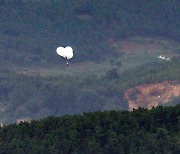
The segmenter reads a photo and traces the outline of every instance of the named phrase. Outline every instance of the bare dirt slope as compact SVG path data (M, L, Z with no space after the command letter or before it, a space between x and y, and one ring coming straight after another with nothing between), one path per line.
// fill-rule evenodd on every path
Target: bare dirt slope
M156 106L159 105L167 103L173 99L173 97L177 97L180 96L180 84L174 81L165 81L161 83L160 83L149 84L141 85L137 87L129 89L125 92L125 99L127 99L129 107L130 110L134 109L132 108L136 109L139 107L151 108Z

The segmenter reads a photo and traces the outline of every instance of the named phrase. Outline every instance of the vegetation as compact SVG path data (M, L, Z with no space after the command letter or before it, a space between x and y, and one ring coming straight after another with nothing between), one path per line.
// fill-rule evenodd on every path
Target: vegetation
M0 60L4 62L1 64L12 63L20 65L40 65L59 64L60 62L58 57L53 54L56 48L60 45L71 45L76 52L76 57L74 61L98 61L103 59L108 56L118 56L116 51L111 46L110 40L118 40L134 36L160 36L167 37L178 40L180 35L179 24L180 26L179 17L180 19L179 4L179 0L170 0L160 1L154 0L148 1L140 0L136 1L128 0L104 0L103 2L90 0L77 0L68 2L65 0L20 0L16 1L12 0L1 0L0 5L0 16L1 20L0 25L0 51L1 49Z
M132 112L124 111L109 111L89 113L83 113L83 115L79 115L56 117L50 117L37 121L26 122L18 124L13 124L0 128L0 152L3 153L118 153L158 153L169 153L178 154L180 151L180 105L176 105L175 107L159 107L149 110L141 108Z
M127 101L123 99L125 90L142 84L160 82L167 80L175 81L179 83L180 79L179 43L180 33L180 23L179 0L150 0L139 0L135 1L129 0L106 0L102 1L84 0L76 0L72 1L62 0L0 0L0 120L0 124L14 123L21 119L29 120L34 119L30 123L26 122L18 124L12 124L0 127L0 153L6 154L11 153L146 153L180 153L180 116L180 112L179 97L174 98L173 102L168 102L167 105L177 105L174 107L158 107L151 110L143 109L135 110L131 112L127 111L114 111L117 110L127 110L128 106ZM129 41L141 44L146 44L143 35L152 38L146 41L153 41L155 37L169 38L176 41L175 47L171 48L167 42L159 42L162 46L161 51L156 51L156 54L170 52L172 61L158 61L157 55L146 50L142 51L137 51L128 55L123 53L119 41L125 39ZM74 68L64 69L55 51L58 46L66 46L71 45L76 54L72 60ZM88 69L83 73L79 73L77 65L81 65L83 70L88 61L91 68L96 64L104 64L103 69L98 73L92 72ZM57 68L53 74L45 75L37 72L46 68L51 69L60 67L62 71L58 74ZM39 69L36 73L29 73L32 68ZM133 36L142 36L137 40L133 40ZM112 67L108 67L102 61L106 61ZM34 121L47 116L52 116L38 121ZM25 68L28 70L23 72L20 68ZM136 99L136 95L131 95L132 99Z
M0 116L0 123L4 123L15 122L16 119L25 118L35 119L46 116L51 115L59 115L80 113L87 112L91 112L99 110L124 109L128 109L128 105L124 98L124 92L128 89L142 84L151 83L162 82L160 81L170 80L179 82L180 78L179 70L180 64L179 59L175 59L170 62L164 62L156 64L148 64L144 65L139 68L134 69L120 73L114 68L110 70L103 75L99 76L95 75L89 75L84 74L84 76L80 75L72 76L74 75L62 75L53 77L49 76L45 77L36 75L19 75L14 72L3 70L0 71L0 105L1 109ZM173 102L168 105L175 104L179 103L178 99Z
M138 62L141 58L144 63L150 59L150 55L141 53L130 56L126 66L121 60L123 55L119 45L113 42L136 35L147 36L160 36L167 37L178 40L179 36L178 23L179 25L178 0L169 1L167 0L160 3L154 0L149 2L143 1L138 2L127 0L119 0L96 2L89 0L85 1L79 0L66 2L65 0L58 1L46 0L36 0L28 1L20 0L16 1L10 0L1 0L0 5L0 16L1 20L0 25L0 62L1 66L0 73L0 123L5 123L14 122L20 118L27 118L34 119L51 115L59 115L80 113L99 110L124 109L128 109L128 105L124 98L124 93L127 89L141 84L159 82L166 80L174 80L178 82L180 77L179 71L179 63L178 59L168 62L161 62L153 61L142 66L129 69L128 65L133 65L138 66ZM39 76L42 74L29 74L29 71L24 73L17 70L13 69L14 65L25 67L29 70L33 67L38 67L42 68L54 66L59 67L61 62L55 52L56 47L60 45L71 45L77 54L73 57L75 63L85 61L84 64L88 61L94 61L99 63L103 60L110 61L115 68L106 69L103 73L88 73L89 69L83 74L74 73L70 72L67 76L64 72L57 76ZM13 71L9 71L2 69L9 65ZM143 44L143 39L138 41ZM66 69L61 68L62 72ZM110 60L109 57L115 57Z

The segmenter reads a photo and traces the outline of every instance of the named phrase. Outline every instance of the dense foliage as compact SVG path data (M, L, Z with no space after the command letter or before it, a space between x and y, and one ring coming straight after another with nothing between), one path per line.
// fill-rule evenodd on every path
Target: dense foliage
M178 40L180 35L180 21L179 0L166 0L162 1L152 0L105 0L101 1L87 0L76 0L72 1L62 0L0 0L0 49L1 53L0 56L0 60L3 60L3 64L9 62L25 65L33 64L41 64L60 63L54 52L57 47L61 45L71 45L76 52L75 61L79 61L90 60L97 61L104 58L106 56L117 56L116 51L111 47L111 43L116 40L138 35L147 36L163 36L172 38Z
M117 154L134 153L132 154L141 153L171 153L176 154L180 153L180 105L173 107L159 107L149 110L140 108L131 112L125 111L109 111L89 113L85 113L82 115L78 115L58 117L50 117L37 121L26 122L18 124L13 124L0 128L0 153L6 154L7 153L79 153L113 153Z
M0 70L0 106L1 110L0 115L0 123L14 122L20 118L27 118L34 119L42 117L49 115L61 115L68 114L83 113L84 111L89 112L100 110L123 109L128 109L128 105L124 97L124 92L129 88L148 83L154 83L163 81L167 80L180 81L180 71L179 73L180 62L177 58L172 61L168 62L146 64L138 68L134 69L120 73L114 68L110 70L103 75L99 76L86 74L78 76L69 75L61 75L53 77L49 76L46 77L34 75L23 75L12 72L5 70ZM179 99L177 99L175 104L179 104Z

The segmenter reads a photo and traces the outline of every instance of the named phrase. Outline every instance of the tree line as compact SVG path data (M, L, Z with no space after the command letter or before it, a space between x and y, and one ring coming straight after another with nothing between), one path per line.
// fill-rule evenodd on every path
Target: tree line
M137 110L133 110L132 112L126 111L105 111L103 112L97 111L93 113L84 113L81 115L75 115L71 116L67 115L60 117L48 117L39 121L23 122L0 127L0 153L72 153L113 153L117 154L122 153L122 154L129 153L169 153L178 154L180 151L180 147L179 142L180 136L180 104L173 107L159 107L149 110L141 108Z

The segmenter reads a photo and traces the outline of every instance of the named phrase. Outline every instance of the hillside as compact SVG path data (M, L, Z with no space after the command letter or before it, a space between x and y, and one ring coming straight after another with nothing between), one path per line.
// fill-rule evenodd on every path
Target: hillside
M66 0L58 1L43 0L27 1L22 0L16 1L10 1L2 0L0 3L1 16L0 35L0 62L1 68L5 68L28 74L49 75L58 75L63 73L74 74L90 72L91 73L105 72L114 67L120 68L120 71L141 65L145 63L158 61L157 56L162 54L172 58L179 55L180 48L179 41L179 17L178 0L159 2L155 1L147 2L141 0L137 2L124 0L120 3L118 0L99 2L95 3L90 0L85 1L79 0L66 3ZM73 47L75 55L71 62L71 67L67 70L64 66L64 60L57 56L55 51L58 46L65 46L69 45Z
M0 124L4 124L17 122L22 119L39 119L50 115L59 116L67 114L80 114L84 112L89 112L109 110L129 110L130 100L124 98L127 91L143 86L142 95L138 95L137 98L143 97L147 98L146 85L154 85L159 84L163 87L163 82L175 82L179 86L180 78L180 74L179 70L180 66L179 56L180 52L179 36L180 36L179 26L180 12L179 14L178 0L160 2L156 0L149 1L139 0L138 2L129 0L107 0L102 2L89 0L84 1L82 0L71 1L63 0L59 1L53 0L21 0L15 1L1 0L0 3L0 111ZM70 61L69 67L66 67L64 59L58 56L55 51L58 46L66 46L69 45L74 49L74 56ZM179 99L175 97L175 100L168 100L167 105L179 104ZM162 60L157 57L161 55L169 57L170 61ZM159 102L148 97L148 103L159 104ZM142 102L147 103L145 99L134 107L145 106ZM166 90L166 96L171 95L171 91Z
M72 46L76 53L76 56L73 61L76 62L85 62L90 61L97 62L105 60L108 57L121 57L111 45L121 40L136 36L163 37L178 41L180 35L179 26L179 21L180 15L178 6L179 2L178 0L160 2L155 0L147 2L143 0L139 0L138 2L129 0L113 0L101 2L96 2L89 0L84 1L82 0L71 1L67 2L66 0L59 1L41 0L23 1L25 0L11 1L1 0L0 5L0 16L1 20L0 25L0 58L1 66L8 64L22 66L43 66L56 65L58 68L62 63L56 55L55 50L58 46Z
M89 113L83 113L82 115L78 115L57 117L49 117L38 121L24 122L17 124L13 124L1 127L0 128L0 152L3 153L58 153L113 153L131 153L135 154L144 153L180 153L180 104L173 107L158 107L150 110L144 109L133 110L132 112L124 111L109 111Z
M127 100L123 98L126 90L145 84L152 84L162 83L162 81L176 81L178 87L180 80L180 76L179 71L180 63L179 59L174 59L168 62L148 63L141 66L120 72L115 67L100 75L94 74L68 74L63 74L55 76L43 76L35 74L34 75L20 74L15 71L0 70L0 95L0 106L1 110L0 115L0 123L4 123L15 122L19 119L38 119L50 115L60 115L80 113L87 112L91 112L99 110L110 110L129 109L129 105ZM170 95L172 91L162 88L163 92L166 96ZM143 90L141 96L149 95L149 93L143 94ZM145 103L145 99L140 101ZM169 106L174 104L169 102Z
M50 65L42 66L37 64L33 66L26 65L20 66L15 64L11 64L3 63L2 68L4 68L15 71L19 74L31 76L37 75L44 76L55 76L63 74L69 74L69 75L73 74L77 75L78 74L82 74L82 75L86 73L91 74L95 73L100 75L115 67L117 68L119 72L141 66L148 63L155 63L162 62L166 63L166 61L163 61L157 57L160 55L163 55L170 58L171 60L174 58L179 58L180 50L180 45L177 41L170 39L161 38L155 37L146 37L138 36L136 37L131 37L127 39L122 39L124 40L114 42L113 44L109 44L111 47L119 56L114 57L110 56L105 56L105 60L97 62L90 61L78 62L70 61L70 66L68 69L65 64L65 61L56 55L59 60L59 62ZM76 57L76 51L74 51L75 55ZM61 64L58 63L61 62Z

